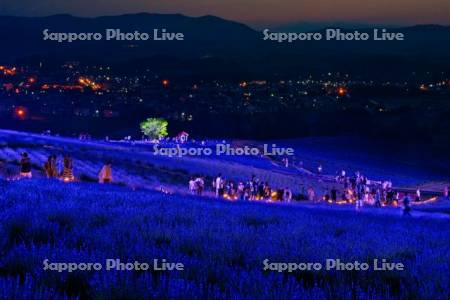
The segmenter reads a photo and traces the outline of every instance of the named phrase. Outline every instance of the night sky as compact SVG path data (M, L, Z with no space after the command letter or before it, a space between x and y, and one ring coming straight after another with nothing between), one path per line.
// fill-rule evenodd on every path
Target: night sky
M450 25L450 0L444 0L296 0L125 0L69 0L0 0L0 15L35 16L41 16L64 13L80 16L114 15L128 13L146 12L155 13L180 13L192 16L213 15L246 23L250 25L281 25L300 21L319 22L331 22L335 21L372 23L401 24L421 24L428 23Z

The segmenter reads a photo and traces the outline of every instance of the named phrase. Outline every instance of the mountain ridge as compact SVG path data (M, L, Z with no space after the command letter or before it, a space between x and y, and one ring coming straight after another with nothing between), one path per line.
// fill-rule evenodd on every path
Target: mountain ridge
M266 72L302 69L335 69L344 70L354 68L383 68L396 69L395 65L419 68L435 68L450 69L450 26L429 24L423 24L388 29L406 33L406 41L308 41L289 43L279 43L272 41L264 41L262 32L254 29L245 24L210 15L195 17L178 14L137 13L112 16L88 17L79 17L67 14L62 14L40 17L0 16L0 63L9 63L18 61L35 60L57 61L72 60L103 62L121 62L140 61L157 56L171 57L180 59L195 60L206 58L216 58L225 62L233 62L250 70L260 69ZM107 28L119 28L124 32L149 32L156 28L165 28L169 32L183 32L185 36L184 41L92 41L87 41L68 43L60 43L53 41L44 41L42 30L47 28L52 32L102 32ZM371 31L371 27L354 30Z

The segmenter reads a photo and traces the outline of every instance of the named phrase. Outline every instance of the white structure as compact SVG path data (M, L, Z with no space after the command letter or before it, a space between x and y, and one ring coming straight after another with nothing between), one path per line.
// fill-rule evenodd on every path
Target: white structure
M184 131L180 132L176 137L176 141L182 143L186 143L188 140L189 134Z

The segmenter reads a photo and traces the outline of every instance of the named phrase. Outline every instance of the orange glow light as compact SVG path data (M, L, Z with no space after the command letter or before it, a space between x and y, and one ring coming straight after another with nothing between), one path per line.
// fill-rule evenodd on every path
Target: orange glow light
M419 88L420 88L421 91L428 91L428 86L424 85L426 84L421 84Z
M22 120L26 118L27 114L27 110L23 107L18 107L14 110L14 114L16 118L22 119Z
M84 77L80 77L78 80L79 83L83 86L91 88L94 91L101 89L102 86L94 81L89 79L89 78Z
M347 91L345 87L339 87L337 91L338 95L341 96L341 97L346 95Z
M16 75L16 69L15 67L13 68L4 68L3 70L5 75L11 75L9 76Z

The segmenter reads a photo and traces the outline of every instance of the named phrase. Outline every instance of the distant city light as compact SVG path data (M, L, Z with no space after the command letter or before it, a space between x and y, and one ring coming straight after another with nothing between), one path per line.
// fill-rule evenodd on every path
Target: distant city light
M420 86L420 90L423 91L428 91L428 86L424 85L426 84L421 84Z
M0 71L4 71L3 72L4 75L8 75L13 76L11 75L16 75L17 71L17 69L15 67L11 68L9 68L5 66L0 66Z
M101 85L90 79L85 77L80 77L78 80L79 84L81 84L83 86L91 88L93 91L97 91L97 90L101 89Z
M341 97L345 96L347 93L347 89L344 87L339 87L337 90L338 95Z
M27 116L27 109L23 107L17 107L14 111L14 113L15 117L22 120L26 118Z

